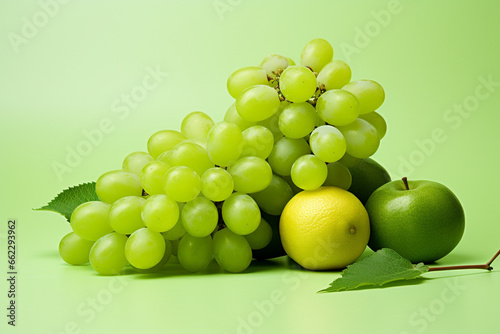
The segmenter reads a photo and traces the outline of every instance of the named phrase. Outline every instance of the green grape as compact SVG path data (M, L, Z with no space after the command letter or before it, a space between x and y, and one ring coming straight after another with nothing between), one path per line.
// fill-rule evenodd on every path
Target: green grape
M250 264L252 259L252 252L250 246L244 236L236 234L226 227L224 229L217 231L214 236L213 243L214 254L217 262L224 270L235 273L244 271Z
M283 101L280 103L280 107L276 113L272 116L271 117L257 123L257 124L265 127L269 130L270 130L273 135L274 139L274 142L276 142L283 137L283 135L280 130L279 125L279 119L282 112L282 111L291 103L287 101Z
M132 267L139 273L152 273L160 271L166 264L169 260L173 254L173 247L172 242L168 241L170 240L165 240L165 251L162 258L159 263L150 268L146 269L140 269L133 266Z
M233 123L225 122L220 122L215 124L210 131L207 138L207 149L209 157L214 164L219 166L224 167L237 160L241 154L243 146L243 136L239 127Z
M128 155L124 160L122 166L122 170L129 172L131 172L135 174L140 175L142 168L148 163L154 160L148 153L138 151L140 152L134 152Z
M89 262L89 252L95 242L84 239L80 237L74 232L70 232L62 238L59 244L59 253L62 259L69 264L76 265L81 265Z
M179 219L180 212L179 209L179 205L174 200L163 194L157 194L149 197L142 206L142 219L146 227L152 231L159 232L163 232L168 231L174 227Z
M333 60L333 61L325 65L319 73L317 79L318 87L324 86L323 88L326 90L339 89L341 88L350 82L352 73L350 68L348 64L341 60Z
M384 118L378 113L374 111L364 114L363 114L358 117L366 121L372 125L377 131L379 135L380 139L382 139L385 135L387 131L387 124Z
M179 262L184 269L190 272L199 272L206 268L213 258L213 243L212 238L210 235L200 238L192 236L189 234L185 234L178 244L177 255Z
M254 250L261 249L267 246L270 242L272 238L272 229L268 222L263 219L262 218L259 226L255 231L249 234L244 236L253 251Z
M173 148L179 143L186 139L187 139L183 134L177 131L173 130L163 130L155 133L150 137L147 143L147 148L149 153L152 157L156 159L160 154Z
M369 123L362 119L359 119L347 126L338 127L346 139L347 147L346 152L352 156L363 159L367 158L376 152L379 146L380 142L379 136L377 130Z
M181 239L175 239L177 240L172 240L170 241L172 249L172 255L176 257L178 256L178 247L180 240Z
M327 125L323 125L315 129L311 134L309 141L312 152L320 159L326 162L333 162L337 161L343 157L346 151L346 141L342 133L336 128L332 126Z
M304 190L296 186L292 180L291 176L281 176L281 177L290 187L291 188L294 195L302 191Z
M343 165L349 168L351 168L359 164L362 160L363 159L357 158L352 156L347 153L344 154L344 155L338 162L342 163Z
M228 109L225 114L224 119L225 122L228 122L236 124L240 129L242 131L256 124L255 122L250 122L243 119L239 114L236 109L235 103L233 103Z
M130 234L137 230L145 226L141 216L142 207L145 201L142 197L132 196L127 196L116 201L110 206L108 217L108 222L112 229L118 233L123 234Z
M204 139L188 139L183 142L187 142L195 144L201 147L206 150L206 138Z
M195 237L204 237L210 235L215 229L217 225L219 217L218 211L214 203L208 199L203 197L198 197L188 202L184 206L181 215L182 224L187 233Z
M259 67L253 66L248 66L240 69L232 73L229 77L227 83L227 89L229 93L232 97L236 99L244 90L252 86L257 85L268 85L268 80L267 75L265 70Z
M352 182L352 178L351 174L349 170L346 166L339 162L334 162L327 165L328 170L328 174L323 186L333 186L341 188L346 190L350 187Z
M165 174L164 183L165 192L169 197L178 202L187 202L192 200L197 197L201 190L201 183L200 176L195 171L188 167L182 166L173 167Z
M351 82L343 87L342 89L351 92L358 99L359 103L359 113L363 114L375 111L382 105L385 99L385 94L384 90L380 84L374 81L370 80L360 80Z
M306 44L301 53L300 58L301 65L310 67L316 72L320 72L324 66L332 61L333 56L334 52L332 47L329 42L321 38L317 38L312 40Z
M192 142L184 141L175 146L172 150L168 152L168 155L164 157L160 156L162 160L166 162L172 166L185 166L190 168L196 172L201 176L206 170L214 167L214 163L210 159L207 150L200 146Z
M315 126L318 127L319 127L326 124L326 122L321 118L317 112L316 111L316 115Z
M180 213L177 221L173 227L169 230L165 232L162 232L163 237L167 240L173 241L178 239L182 237L186 232L182 224L182 219L181 221ZM177 203L179 212L179 214L182 210L185 204L183 203Z
M322 94L317 100L316 109L320 117L327 123L337 126L344 126L352 123L359 115L359 104L356 97L349 92L341 89L332 89L334 90L329 90Z
M152 271L156 271L159 269L160 269L166 265L166 264L170 259L173 254L173 246L171 241L164 239L165 241L165 251L163 257L158 264L151 268Z
M305 137L315 128L317 115L315 108L310 104L306 102L300 103L293 103L289 105L284 109L279 118L279 127L281 132L287 137L295 139Z
M164 264L166 264L170 258L173 253L173 242L166 239L164 239L166 243L165 255L164 256L160 262L160 263L164 262ZM166 260L164 259L167 258Z
M169 161L172 154L172 150L171 150L161 153L156 159L156 161L160 161L165 163L170 166L170 165ZM184 141L178 144L179 145L189 140L184 140Z
M319 127L324 125L326 124L321 118L316 111L316 116L315 127ZM310 138L312 133L309 133L308 135L303 138L308 142L310 141Z
M91 241L95 241L107 234L113 232L113 230L109 225L107 221L110 205L106 203L98 201L90 201L82 204L75 208L70 217L70 224L73 232L82 238Z
M287 182L277 175L273 174L271 182L268 187L261 191L249 195L256 201L256 202L262 211L271 215L279 216L290 199L293 197L294 193L290 186Z
M89 258L91 264L95 271L103 275L115 275L120 274L128 262L125 255L125 245L128 240L127 236L114 232L102 237L94 243L90 251Z
M279 71L287 68L289 64L287 58L283 56L276 54L272 54L270 55L265 57L262 61L260 65L261 68L266 72L268 77L275 78Z
M288 65L291 66L296 65L295 61L292 61L294 60L288 57L286 57L287 61L288 61Z
M111 204L118 199L127 196L142 196L142 186L138 175L130 172L119 170L113 170L103 174L97 179L95 189L96 193L100 200Z
M158 232L154 232L147 228L142 228L135 231L128 239L125 245L125 255L128 262L134 267L141 269L148 269L153 267L161 261L165 253L166 245L164 237Z
M201 180L201 191L204 197L212 201L217 202L222 201L229 197L232 193L234 189L234 183L231 175L224 169L217 167L208 170L202 175Z
M181 124L181 132L186 138L191 139L200 139L205 141L209 131L214 124L214 121L206 114L200 111L192 112L185 117L184 118Z
M303 155L311 153L310 148L306 141L303 139L295 139L284 137L274 144L273 149L268 158L268 162L276 174L284 176L290 175L292 166L296 159Z
M256 85L248 88L241 93L237 98L235 103L236 109L240 116L244 119L251 122L256 122L261 121L270 117L277 112L280 106L280 101L278 93L274 88L267 85Z
M267 158L272 150L274 143L274 137L271 131L267 128L261 125L255 125L244 130L242 134L243 136L243 148L241 153L240 158L249 156L253 156L265 159Z
M311 154L302 156L296 160L292 167L291 172L292 181L300 188L307 190L313 190L319 188L325 181L327 177L328 171L326 163L319 159L315 156Z
M164 194L164 186L163 184L164 176L171 166L163 161L157 160L158 161L153 161L144 166L141 172L140 181L144 190L150 195L159 194Z
M237 192L234 192L229 198L224 201L222 208L222 217L227 227L236 234L243 235L249 234L256 230L260 222L261 218L260 210L257 204L249 195Z
M298 103L305 102L313 96L317 87L316 77L312 71L306 67L302 66L291 66L284 70L279 79L280 88L282 93L287 100Z
M230 174L234 182L234 190L239 192L248 193L254 193L265 189L270 184L272 176L272 170L269 164L264 159L256 157L244 157L229 166L227 170Z

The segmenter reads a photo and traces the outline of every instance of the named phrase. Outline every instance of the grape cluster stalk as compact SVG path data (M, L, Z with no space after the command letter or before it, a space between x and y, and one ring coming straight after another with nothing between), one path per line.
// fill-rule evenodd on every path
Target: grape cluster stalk
M272 54L264 58L259 66L246 66L232 73L227 80L227 91L234 99L221 122L216 122L202 111L191 112L183 120L179 130L166 129L154 133L147 142L147 151L134 152L125 157L121 169L105 172L96 180L96 192L100 200L81 204L73 211L70 221L72 231L61 240L59 247L62 258L68 263L78 265L89 262L98 273L105 275L120 274L128 264L141 273L159 270L168 262L176 260L187 272L203 271L213 259L227 272L243 272L252 262L252 251L267 248L273 236L273 227L263 218L262 213L278 217L290 199L298 192L317 189L322 186L350 187L352 178L348 168L375 153L387 129L386 121L377 111L384 101L385 93L381 85L373 80L351 80L351 68L342 60L333 59L333 47L324 39L315 39L306 44L300 55L300 66L284 55Z

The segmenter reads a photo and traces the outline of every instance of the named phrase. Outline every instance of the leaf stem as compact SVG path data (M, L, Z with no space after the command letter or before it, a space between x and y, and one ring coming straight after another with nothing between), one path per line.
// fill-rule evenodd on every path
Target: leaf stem
M500 254L500 250L498 251L497 252L487 264L489 266L491 265Z
M440 271L449 270L470 269L484 269L490 271L494 268L491 265L500 254L500 250L496 252L496 253L491 259L488 263L484 264L476 265L465 265L451 266L435 267L431 267L430 266L429 271Z
M483 265L465 265L453 266L433 267L429 267L429 271L439 271L450 270L469 269L485 269L490 271L494 268L491 267L486 264Z

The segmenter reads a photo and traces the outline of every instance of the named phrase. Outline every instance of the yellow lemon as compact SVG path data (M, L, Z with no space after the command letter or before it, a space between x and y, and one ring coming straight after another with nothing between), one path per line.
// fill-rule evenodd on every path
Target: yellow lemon
M361 202L351 192L335 187L321 187L315 190L300 192L289 201L282 213L279 226L281 239L284 249L290 257L304 268L312 270L319 270L340 269L352 263L362 254L366 247L370 236L370 227L368 214Z

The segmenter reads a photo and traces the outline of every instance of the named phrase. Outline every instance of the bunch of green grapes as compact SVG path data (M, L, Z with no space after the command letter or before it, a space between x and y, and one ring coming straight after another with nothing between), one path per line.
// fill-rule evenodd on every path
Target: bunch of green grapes
M259 67L253 66L243 68L234 72L229 78L227 84L228 91L235 101L226 112L225 120L238 125L243 132L254 132L256 126L265 127L272 133L274 141L272 146L258 145L270 149L267 160L275 174L281 177L291 185L292 189L313 190L321 186L336 186L346 189L350 187L352 179L348 169L376 152L387 129L386 122L377 111L384 101L385 93L381 85L371 80L361 80L351 81L351 69L343 60L333 60L333 47L324 39L314 39L305 45L300 57L300 65L296 65L291 59L285 56L274 54L264 58ZM261 135L252 137L252 143L262 143L269 139L261 130Z
M73 232L64 237L60 244L60 254L66 262L77 265L89 262L97 272L106 275L120 274L128 263L139 272L158 270L174 256L183 268L191 272L202 271L214 259L224 269L230 272L240 272L248 267L252 259L252 250L265 248L272 238L272 228L262 217L258 202L248 194L264 193L274 180L272 170L266 159L274 142L272 134L264 127L258 127L244 134L237 125L229 122L216 123L204 112L193 112L186 116L181 125L181 131L163 130L152 135L147 142L147 152L133 152L124 159L122 169L106 172L97 179L96 192L100 200L82 204L73 211L70 221ZM262 137L261 131L268 135L265 151L253 138Z
M260 212L278 217L290 199L299 191L312 190L324 185L349 189L351 182L350 167L375 153L386 130L386 122L376 111L385 99L384 89L376 82L368 80L351 81L351 70L345 62L333 59L333 49L327 41L316 38L306 45L300 56L300 65L296 65L290 58L274 54L264 58L259 66L244 67L231 74L227 82L227 90L235 100L226 113L223 121L216 123L205 113L198 111L190 113L183 120L179 130L164 130L154 133L147 142L147 152L133 152L124 159L121 169L102 174L96 181L96 192L100 201L83 203L74 210L70 222L73 231L62 239L59 247L62 258L68 263L77 265L89 262L96 271L105 275L120 274L128 264L141 273L160 269L171 259L175 259L186 270L192 272L203 271L213 259L227 272L242 272L252 262L252 250L264 249L272 239L273 230Z

